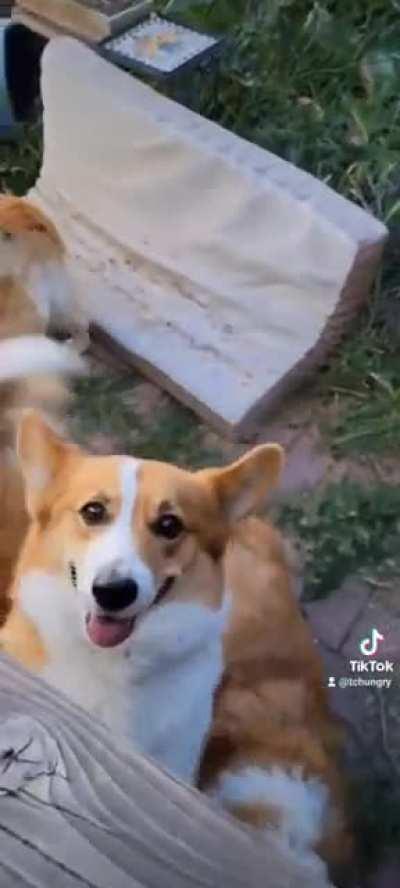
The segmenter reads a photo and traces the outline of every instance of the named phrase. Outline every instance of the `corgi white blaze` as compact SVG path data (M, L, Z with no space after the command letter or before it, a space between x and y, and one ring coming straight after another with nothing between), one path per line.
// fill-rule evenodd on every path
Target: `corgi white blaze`
M94 606L92 587L97 578L111 569L116 569L120 575L135 580L138 587L138 595L136 601L126 609L126 615L133 616L147 608L155 596L156 590L152 572L139 555L135 544L132 521L138 492L138 476L140 461L130 458L122 458L120 472L121 507L115 520L93 539L86 548L84 560L78 567L78 589L84 594L88 606Z

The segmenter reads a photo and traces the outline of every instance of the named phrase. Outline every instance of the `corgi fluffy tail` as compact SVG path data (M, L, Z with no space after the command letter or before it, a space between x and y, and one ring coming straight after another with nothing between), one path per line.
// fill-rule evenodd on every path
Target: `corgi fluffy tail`
M30 377L51 374L67 376L72 375L78 375L85 372L85 363L82 358L75 353L69 345L53 341L44 335L25 335L3 340L0 344L0 382L7 382Z

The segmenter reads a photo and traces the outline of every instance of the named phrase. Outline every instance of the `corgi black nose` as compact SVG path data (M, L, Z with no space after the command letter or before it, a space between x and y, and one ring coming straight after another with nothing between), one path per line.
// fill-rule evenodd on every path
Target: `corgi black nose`
M109 581L108 583L95 583L92 589L94 598L100 607L106 611L118 611L123 609L134 603L138 594L138 585L133 579L127 578L122 578Z

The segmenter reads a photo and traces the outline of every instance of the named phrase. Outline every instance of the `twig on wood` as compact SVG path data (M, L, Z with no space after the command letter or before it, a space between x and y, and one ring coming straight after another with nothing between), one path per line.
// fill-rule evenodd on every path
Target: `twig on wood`
M20 757L31 745L33 741L31 737L19 750L15 750L11 747L2 752L0 756L0 759L4 761L4 765L2 773L4 774L9 768L13 763L18 763L39 764L39 761Z

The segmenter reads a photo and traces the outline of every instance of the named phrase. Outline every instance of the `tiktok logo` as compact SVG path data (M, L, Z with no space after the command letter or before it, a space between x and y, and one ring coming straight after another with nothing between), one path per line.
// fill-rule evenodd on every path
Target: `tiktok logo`
M384 636L375 628L373 628L370 637L367 637L361 641L359 647L362 654L369 657L373 656L377 653L380 642L384 641Z

